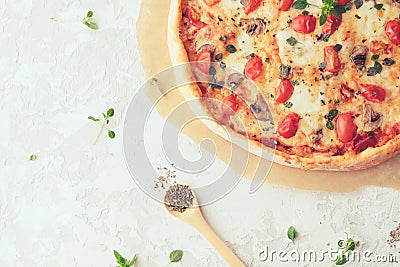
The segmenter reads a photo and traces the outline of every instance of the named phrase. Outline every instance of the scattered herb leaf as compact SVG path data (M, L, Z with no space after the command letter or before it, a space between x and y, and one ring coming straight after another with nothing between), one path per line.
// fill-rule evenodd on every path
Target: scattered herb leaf
M323 34L322 39L324 42L328 42L330 37L330 36L329 32L328 34Z
M291 225L288 229L287 234L288 238L293 242L294 242L294 240L296 237L296 231L294 227L292 226Z
M37 159L37 155L33 154L31 156L30 154L29 160L31 161L35 161Z
M94 30L98 30L99 28L98 26L94 21L92 17L93 17L93 11L88 11L85 17L83 18L82 23L88 27Z
M379 59L379 55L372 55L371 58L372 61L377 61Z
M130 261L123 257L120 253L115 250L113 250L115 258L116 258L117 262L119 265L119 267L130 267L132 266L136 263L137 259L137 257L136 253Z
M332 121L328 121L326 124L326 126L329 130L333 130L334 129L334 125Z
M383 4L376 4L374 7L375 9L380 10L383 8Z
M293 86L296 86L300 84L297 80L292 80L291 82Z
M342 45L341 44L337 44L334 46L334 50L337 52L338 52L342 49Z
M104 129L105 129L109 132L108 133L109 138L114 139L115 137L115 132L107 128L106 126L109 122L110 118L113 117L115 112L113 108L111 108L107 110L106 113L102 113L103 117L103 120L96 118L92 116L89 116L88 119L100 124L101 126L100 130L94 142L94 144L96 144L100 136Z
M292 6L293 8L301 10L306 8L308 4L306 0L298 0L294 2Z
M289 45L294 46L298 43L297 39L292 36L290 38L286 39L286 41Z
M178 262L182 259L183 255L183 251L181 250L175 250L171 252L169 256L170 262L173 263Z
M150 81L151 86L152 85L155 85L158 81L158 79L154 77L152 77Z
M291 102L285 102L284 105L286 108L291 108L293 105L293 103Z

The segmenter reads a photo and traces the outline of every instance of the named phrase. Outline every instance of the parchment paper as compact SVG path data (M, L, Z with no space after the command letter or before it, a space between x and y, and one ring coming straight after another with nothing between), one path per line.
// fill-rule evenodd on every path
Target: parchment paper
M325 191L340 192L350 192L362 187L370 185L400 189L400 174L399 165L400 155L378 166L361 171L343 172L311 171L301 170L283 166L274 163L268 176L266 182L294 188ZM143 0L140 14L137 25L137 36L142 65L147 77L149 77L171 66L167 42L167 25L169 9L169 0L160 1L150 0ZM216 156L228 164L230 157L231 145L229 142L215 134L199 121L193 125L185 129L183 133L191 137L195 142L199 143L205 137L211 138L216 143ZM176 89L158 104L157 110L165 118L172 109L184 101L184 99ZM253 172L256 168L258 164L268 164L267 161L245 151L242 152L245 161L249 156L249 163L244 174L245 178L253 178ZM151 99L156 99L154 92L148 92ZM236 166L231 166L234 170Z

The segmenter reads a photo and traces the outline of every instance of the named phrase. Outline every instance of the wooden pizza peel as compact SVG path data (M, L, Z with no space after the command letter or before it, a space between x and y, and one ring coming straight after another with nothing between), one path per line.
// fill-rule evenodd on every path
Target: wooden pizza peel
M398 169L400 161L400 155L373 168L360 171L344 172L308 171L282 166L278 164L272 164L271 170L267 177L266 182L300 189L339 192L350 192L366 186L372 186L387 187L396 189L400 189L400 170ZM141 55L141 63L147 77L149 78L171 66L167 41L167 33L169 6L170 1L143 0L139 17L136 27L137 31L137 38L139 46L139 51ZM218 158L227 163L231 160L232 144L214 133L210 130L200 121L194 121L191 126L184 129L182 132L192 138L196 143L200 143L205 137L209 138L215 142L215 153ZM163 118L167 117L172 109L183 102L184 98L180 95L178 90L173 90L157 104L157 110ZM258 164L269 164L268 161L243 150L243 160L248 160L247 167L243 175L251 180ZM148 91L147 93L151 99L157 99L155 92ZM180 125L177 121L172 121L168 120L171 124ZM231 168L235 169L235 166L231 164Z

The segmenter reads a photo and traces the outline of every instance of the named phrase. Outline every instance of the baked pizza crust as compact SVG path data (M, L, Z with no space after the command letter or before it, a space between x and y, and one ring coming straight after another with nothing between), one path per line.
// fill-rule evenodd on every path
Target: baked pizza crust
M259 142L254 140L248 139L229 128L221 125L214 121L206 121L205 123L209 129L226 140L247 150L251 153L275 162L282 165L309 170L344 171L351 171L369 168L379 164L395 156L400 150L400 134L389 141L384 145L379 147L369 148L356 155L352 155L348 154L336 156L302 157L295 155L291 155L265 146ZM179 36L179 25L182 17L181 0L171 0L170 9L168 20L168 44L172 65L177 65L189 62L188 56L183 43ZM186 100L196 99L200 99L201 95L199 86L195 83L183 86L181 91L183 96ZM196 113L201 112L204 114L209 114L207 108L198 101L198 106L194 107ZM193 76L189 69L184 73L179 73L179 75L184 75L190 80ZM226 131L230 132L230 140L226 138Z

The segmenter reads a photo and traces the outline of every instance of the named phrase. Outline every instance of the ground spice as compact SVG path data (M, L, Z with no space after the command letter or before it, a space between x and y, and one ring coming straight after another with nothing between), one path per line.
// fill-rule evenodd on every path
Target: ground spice
M389 235L390 235L390 239L387 240L388 245L392 248L396 248L396 243L399 242L400 242L400 223L395 229L391 231Z
M161 189L159 188L165 189L167 184L174 184L175 182L176 175L176 171L172 171L165 167L159 167L157 168L159 175L159 176L154 182L154 189Z
M185 210L193 205L193 201L194 197L192 190L187 185L175 184L171 186L170 186L168 190L166 191L164 199L165 205L170 209L174 211L184 212Z

